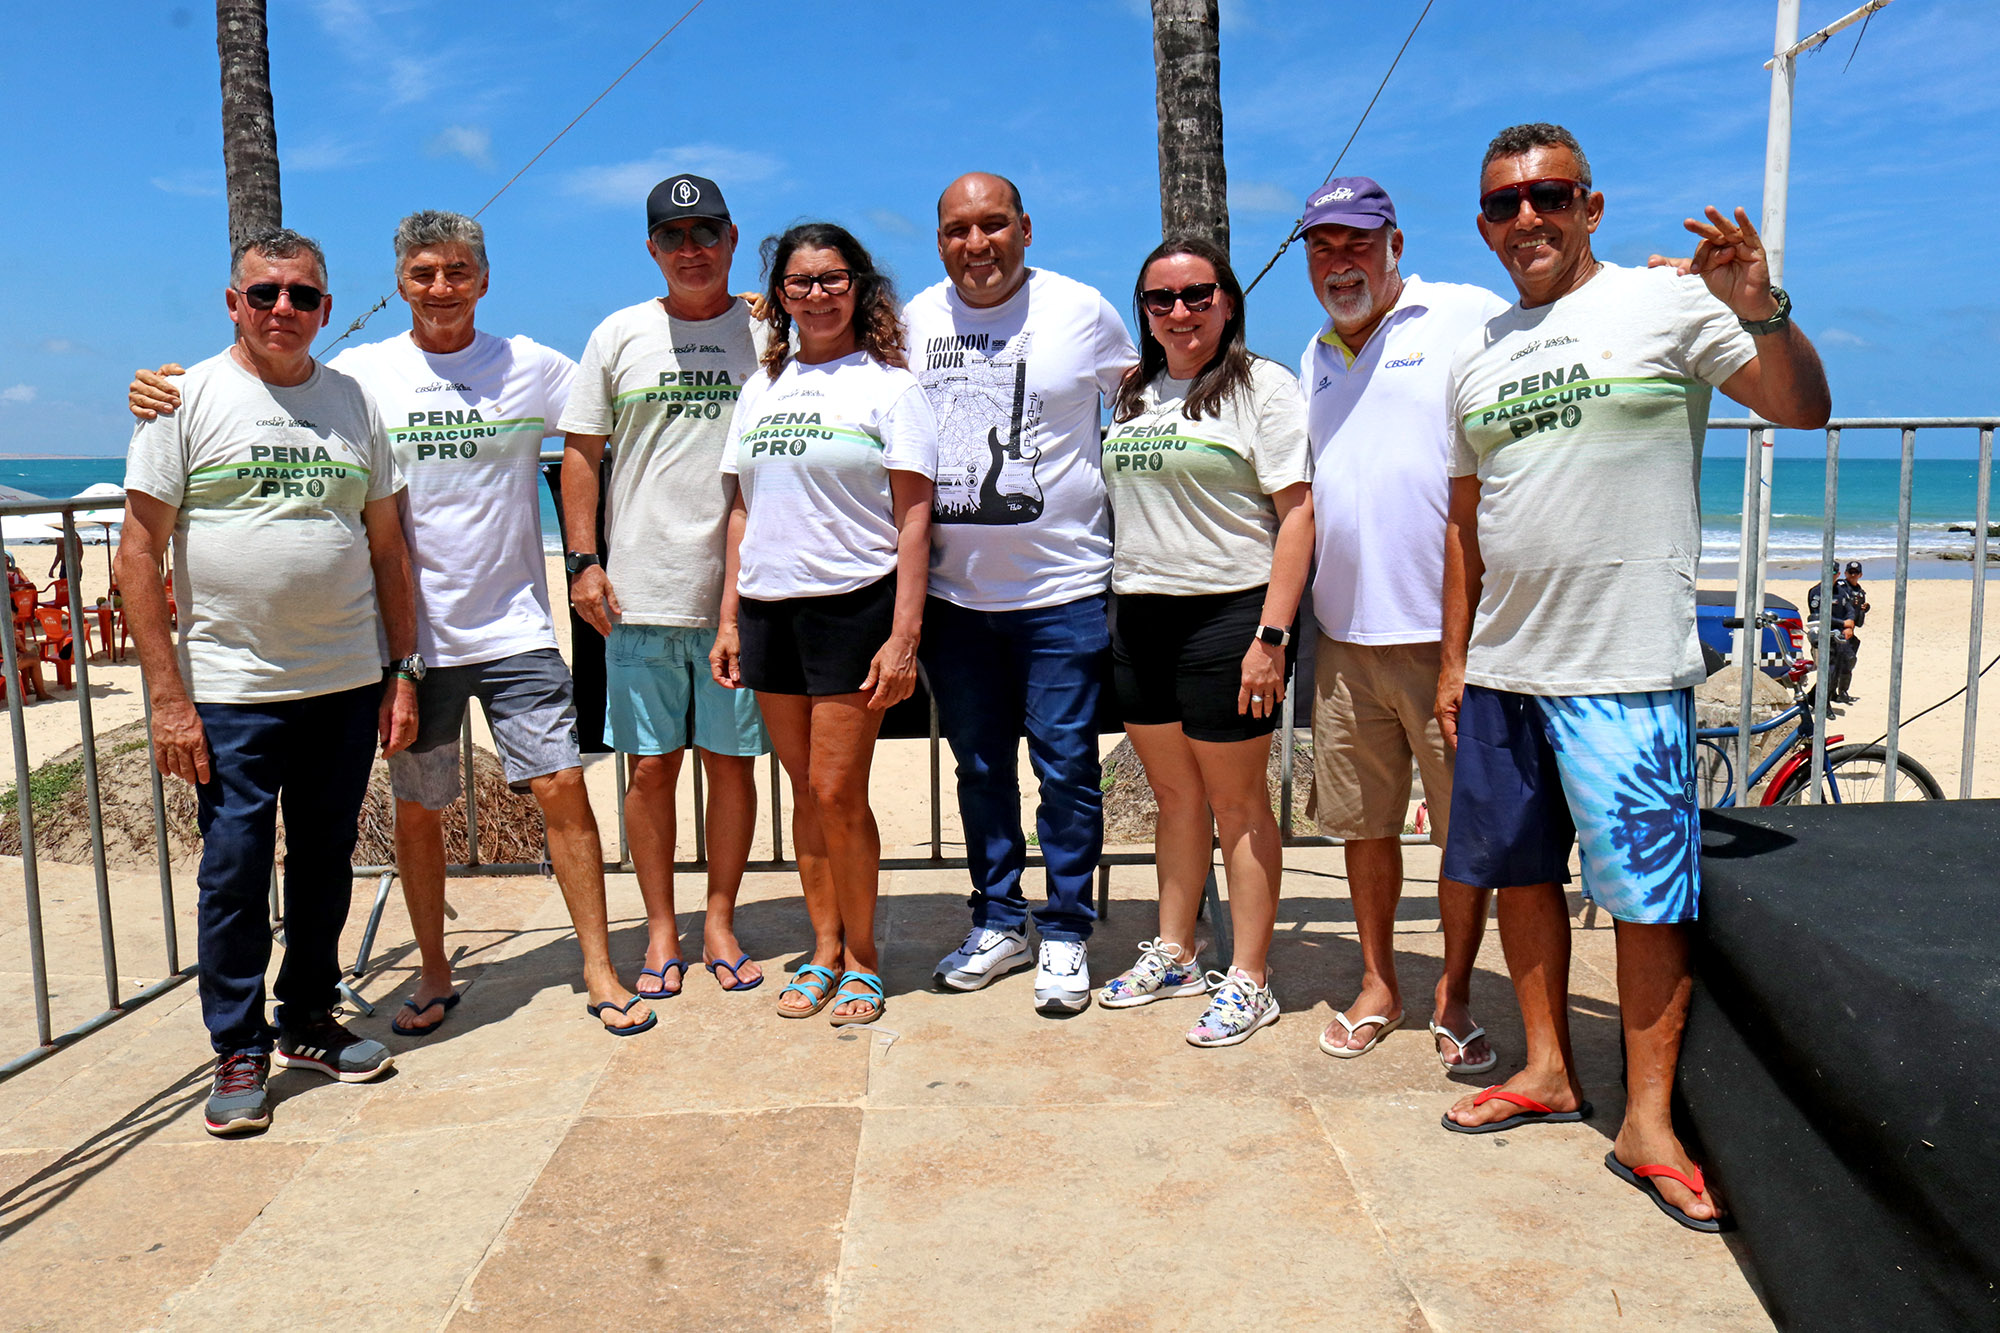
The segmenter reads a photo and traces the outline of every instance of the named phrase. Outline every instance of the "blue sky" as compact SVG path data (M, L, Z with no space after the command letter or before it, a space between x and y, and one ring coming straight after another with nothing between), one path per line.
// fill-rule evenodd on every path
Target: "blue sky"
M1068 0L957 8L901 0L806 7L753 0L706 0L680 30L484 215L495 277L481 325L530 335L576 356L599 317L661 289L643 246L643 195L656 179L684 168L717 178L744 233L736 280L755 286L754 241L802 216L830 217L854 227L912 291L939 279L930 213L938 190L959 170L996 169L1019 181L1037 229L1031 260L1099 286L1124 310L1137 261L1159 237L1150 14L1144 0ZM129 433L122 389L134 364L203 358L225 345L226 228L212 6L116 2L16 8L0 67L10 134L0 152L15 192L0 239L0 452L121 453ZM2000 412L2000 281L1987 247L2000 206L2000 29L1982 0L1900 0L1878 16L1846 72L1852 29L1800 66L1786 284L1828 362L1841 415ZM1407 236L1405 271L1505 288L1504 274L1474 232L1477 162L1490 134L1513 121L1556 119L1579 134L1609 202L1598 253L1620 263L1684 244L1681 220L1709 202L1760 210L1773 6L1742 0L1651 6L1585 0L1548 10L1439 0L1341 170L1376 175L1394 194ZM338 326L391 290L389 239L397 217L418 206L473 211L687 6L569 0L270 0L272 59L286 220L327 245ZM1225 0L1222 63L1235 261L1247 279L1283 238L1306 191L1320 181L1418 11L1421 0ZM1320 319L1295 246L1250 300L1252 347L1290 363ZM1805 0L1807 32L1850 8L1849 0ZM361 336L381 338L407 325L395 302Z

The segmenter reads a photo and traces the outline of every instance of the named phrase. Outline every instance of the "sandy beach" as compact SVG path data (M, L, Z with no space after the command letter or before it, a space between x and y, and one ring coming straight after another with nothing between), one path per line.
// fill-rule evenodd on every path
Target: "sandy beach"
M1969 579L1912 580L1904 611L1906 640L1901 712L1907 718L1965 686L1970 615L1975 584ZM878 748L871 782L886 855L909 855L927 849L930 836L928 745L922 741L884 741ZM1872 741L1887 730L1891 645L1896 613L1892 583L1882 579L1869 584L1873 606L1854 677L1856 704L1840 710L1830 733L1860 742ZM1901 747L1928 767L1950 796L1958 796L1965 704L1959 698L1902 728ZM100 734L144 715L137 660L113 662L98 654L87 663L94 725ZM80 723L76 692L55 690L52 700L29 704L24 711L29 765L36 766L78 742ZM2000 699L1990 676L1974 749L1974 796L2000 795ZM607 851L617 827L614 770L606 756L587 761L594 803L606 830ZM87 606L106 593L109 580L104 546L84 547L82 595ZM26 574L42 583L54 549L45 545L9 548ZM761 858L770 855L769 764L758 768L763 813L752 855ZM2000 651L2000 604L1989 607L1979 661L1982 666ZM944 838L954 855L961 842L945 756ZM1770 591L1803 607L1810 582L1777 574ZM678 844L681 857L691 858L696 850L691 821L684 819ZM490 748L491 742L475 708L474 740ZM556 629L566 655L569 647L567 616L559 615ZM684 769L682 811L691 810L691 775ZM561 563L548 561L550 586L562 587ZM12 785L12 762L0 759L0 785ZM1022 764L1024 793L1034 790L1024 753ZM1703 586L1731 586L1706 579ZM1107 752L1118 738L1105 737Z

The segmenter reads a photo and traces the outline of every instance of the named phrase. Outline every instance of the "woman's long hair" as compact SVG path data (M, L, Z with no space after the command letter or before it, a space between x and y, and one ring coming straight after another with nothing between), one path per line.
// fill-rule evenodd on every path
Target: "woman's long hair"
M1113 420L1126 422L1140 412L1144 388L1167 369L1167 357L1163 345L1153 336L1141 293L1145 287L1145 276L1152 263L1167 256L1186 255L1208 261L1216 275L1219 292L1228 297L1232 309L1216 353L1194 378L1185 400L1183 415L1194 421L1205 415L1220 415L1223 402L1233 393L1249 390L1252 358L1246 347L1244 293L1225 253L1211 242L1196 235L1166 239L1143 260L1134 287L1133 303L1141 356L1139 364L1127 372L1117 391L1113 407Z
M855 299L853 329L859 347L887 365L907 368L905 331L900 318L892 280L878 268L866 248L846 229L833 223L811 222L793 225L780 235L765 238L760 247L765 279L766 321L771 327L761 364L774 381L792 356L791 339L794 322L783 306L782 282L790 257L800 248L830 249L836 251L852 274Z

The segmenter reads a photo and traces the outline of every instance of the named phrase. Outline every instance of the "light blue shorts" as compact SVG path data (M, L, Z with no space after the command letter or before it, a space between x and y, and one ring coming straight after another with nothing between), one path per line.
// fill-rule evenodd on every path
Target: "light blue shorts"
M691 712L694 746L718 755L757 756L769 751L769 742L753 690L728 690L714 683L707 657L716 636L713 629L616 623L606 647L607 710L613 748L623 754L660 755L687 747Z

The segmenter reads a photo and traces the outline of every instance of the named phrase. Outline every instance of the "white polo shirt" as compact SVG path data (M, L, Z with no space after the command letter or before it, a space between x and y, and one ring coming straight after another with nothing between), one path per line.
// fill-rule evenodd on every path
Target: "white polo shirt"
M1511 304L1485 288L1406 276L1398 302L1360 350L1351 357L1329 319L1301 357L1300 387L1305 397L1312 459L1317 571L1313 583L1313 607L1321 632L1338 641L1362 644L1425 643L1442 639L1441 595L1451 442L1449 378L1455 348Z

